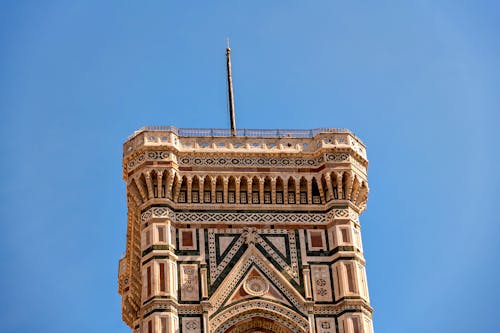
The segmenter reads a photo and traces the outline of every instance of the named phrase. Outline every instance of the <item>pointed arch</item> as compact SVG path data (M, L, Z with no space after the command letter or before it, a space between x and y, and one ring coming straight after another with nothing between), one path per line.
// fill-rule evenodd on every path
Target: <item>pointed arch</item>
M194 175L192 179L191 192L191 202L194 203L199 203L200 201L200 194L199 192L200 188L200 184L199 177L196 175Z
M272 189L271 180L270 176L265 176L264 180L264 184L263 191L264 189L263 198L263 203L265 204L269 204L273 203L272 200Z
M232 325L228 320L246 311L250 310L254 313L264 310L272 311L274 315L281 315L296 323L290 327L295 327L294 332L299 332L303 333L308 332L308 324L306 300L274 266L268 260L263 254L252 245L245 252L233 266L227 277L211 296L209 300L213 307L209 311L211 326L213 323L213 332L226 332L228 328ZM250 301L246 301L245 309L242 309L240 303L234 303L226 304L226 300L234 293L252 267L258 268L267 279L272 282L274 288L284 295L292 306L285 306L281 303L271 302L261 297Z
M164 179L166 176L166 170L162 169L158 169L160 170L157 170L157 185L158 197L160 198L164 198L165 196L165 192Z
M176 194L176 199L175 201L179 203L186 203L187 201L187 178L186 176L182 176L182 178L180 178L180 185L177 185L178 187L175 192Z
M307 198L308 196L308 184L306 178L303 176L302 176L299 183L300 185L300 204L307 204L308 202Z
M251 203L253 204L257 204L261 203L260 192L260 181L258 177L256 176L255 175L252 179Z
M232 175L230 177L229 175L227 189L228 189L227 196L227 202L230 204L235 204L236 202L236 177Z
M149 174L152 188L152 198L158 198L158 174L157 170L153 169L152 169Z
M180 190L181 182L182 179L181 179L179 174L178 173L174 171L173 176L173 181L171 190L170 195L171 196L170 199L175 202L177 199L177 195Z
M320 193L319 187L318 184L316 177L313 177L311 181L312 183L311 187L312 195L312 203L315 204L321 204L322 202L321 198L322 196Z
M215 202L218 203L224 203L225 200L224 195L224 180L222 176L218 176L216 178L215 192L216 191L215 197L216 195Z
M213 331L215 333L224 333L239 332L243 330L246 332L272 332L274 331L288 333L304 333L308 332L308 320L299 316L293 311L287 308L268 301L258 300L250 300L245 305L246 311L237 310L238 304L232 307L223 311L210 322L215 324ZM223 316L224 320L218 318ZM272 331L268 330L270 327Z
M288 201L286 201L290 204L296 204L298 200L297 201L296 194L296 182L295 180L291 175L288 180L288 193L286 194L287 196Z
M242 204L247 204L248 202L248 195L249 195L248 191L249 187L248 184L248 179L246 176L242 176L240 179L240 194L239 203Z
M206 175L204 179L203 190L203 203L211 203L212 201L211 192L211 188L212 180L211 176L207 175Z
M341 184L341 180L340 180L338 175L336 172L332 172L330 175L333 191L333 199L336 200L341 199L341 196L339 195L342 190L340 184Z
M276 196L275 194L276 200L276 204L283 204L285 199L284 183L283 179L279 176L276 179Z

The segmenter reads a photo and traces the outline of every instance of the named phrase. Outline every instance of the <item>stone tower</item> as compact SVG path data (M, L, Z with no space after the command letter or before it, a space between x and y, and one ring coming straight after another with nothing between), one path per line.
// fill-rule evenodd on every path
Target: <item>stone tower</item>
M181 129L173 127L146 127L134 133L124 144L123 161L123 177L127 186L128 221L125 256L119 262L119 292L122 296L123 319L136 333L224 333L262 332L373 333L360 229L359 217L366 206L368 190L366 173L368 164L364 144L348 130L327 128L311 130L238 130L236 135L228 130L212 129Z

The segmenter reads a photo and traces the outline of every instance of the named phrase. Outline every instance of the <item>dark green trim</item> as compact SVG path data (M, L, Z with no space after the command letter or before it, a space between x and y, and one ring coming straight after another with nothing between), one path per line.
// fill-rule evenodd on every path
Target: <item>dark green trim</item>
M171 259L170 256L160 255L154 255L156 256L152 256L143 262L142 265L143 266L150 262L150 261L155 260Z
M146 249L142 252L142 257L143 257L148 254L155 250L165 250L170 251L173 253L175 253L175 249L169 245L152 245Z
M141 214L151 208L159 207L168 208L175 212L205 213L263 213L295 213L318 214L324 214L329 212L334 209L346 209L350 206L344 205L333 206L328 209L322 210L293 210L292 206L292 209L287 211L274 209L264 209L260 210L240 209L234 210L224 209L215 209L217 210L206 208L208 209L174 209L171 205L167 204L152 204L147 206L141 210ZM207 202L207 207L213 207L213 204Z

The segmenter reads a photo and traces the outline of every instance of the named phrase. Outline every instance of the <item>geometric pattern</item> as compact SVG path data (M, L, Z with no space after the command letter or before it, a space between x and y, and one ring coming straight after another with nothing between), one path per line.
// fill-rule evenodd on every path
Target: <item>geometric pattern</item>
M266 166L286 166L290 167L305 166L317 166L325 160L330 161L336 161L340 162L349 159L349 154L345 153L329 153L316 158L287 158L265 157L261 156L257 157L252 157L248 156L243 158L237 157L212 156L208 157L198 156L186 156L179 158L180 165L211 166L225 166L242 167L259 166L257 167Z
M357 218L357 214L352 214L350 209L334 209L326 213L299 213L295 212L291 213L279 212L270 213L254 212L175 212L171 209L167 207L152 207L141 214L141 220L143 223L152 218L169 218L171 221L179 223L198 223L202 224L221 223L234 223L253 224L257 223L268 224L282 223L297 224L307 224L311 225L326 224L335 218L349 218L351 214L354 219Z
M293 307L299 312L305 313L307 312L303 302L302 297L286 280L283 280L283 275L270 267L269 262L262 254L253 252L256 249L252 250L248 249L239 259L237 269L233 269L231 275L228 276L213 295L211 300L212 308L208 311L211 313L220 311L225 301L230 298L241 283L243 279L248 273L252 267L257 268L258 272L271 282L269 283L280 292L278 293L290 302Z
M202 328L201 321L199 317L183 317L181 321L182 329L183 332L194 333L200 333Z
M285 158L269 157L260 156L256 157L247 156L242 158L237 156L217 156L211 155L210 157L198 156L178 156L179 165L184 166L208 166L212 167L216 166L235 167L313 167L321 165L324 161L333 162L343 162L349 160L350 155L347 153L327 153L315 158L295 158L289 157ZM140 154L127 163L126 168L129 173L145 161L172 160L173 153L166 151L148 151Z
M265 234L260 234L260 237L270 245L278 254L282 256L282 258L288 262L290 262L289 257L289 251L287 250L288 238L286 234L269 234L263 235Z
M257 237L257 242L263 249L262 253L269 255L273 261L277 263L279 267L276 267L280 270L284 269L284 270L298 285L299 281L299 271L295 235L293 231L270 229L268 230L263 230L262 233L267 235ZM276 243L276 235L280 235L287 237L289 247L288 256L283 256L282 252L284 249L280 250L270 244L267 240L275 238ZM269 235L270 231L274 233L273 235Z
M256 245L256 248L271 258L276 265L278 270L286 272L288 276L298 284L300 283L295 233L292 231L272 229L265 229L263 230L255 230L252 236ZM219 277L226 269L231 269L228 265L238 259L234 257L248 240L248 236L244 236L248 229L208 229L208 236L209 263L210 275L210 285L214 285ZM285 247L288 243L288 249Z
M215 234L219 231L215 229L208 229L208 238L210 277L210 284L214 284L218 277L231 261L234 257L245 241L243 237L241 237L242 229L234 229L224 230L224 232L219 232L223 235L217 235ZM215 240L221 236L227 238L232 236L233 238L231 246L228 250L227 247L223 253L219 254L220 248ZM223 256L219 258L218 254Z
M237 240L237 239L240 235L241 234L231 235L222 234L224 235L215 234L216 242L217 245L218 243L218 247L216 250L217 258L221 258L226 256L225 250L226 251L228 247L231 248Z

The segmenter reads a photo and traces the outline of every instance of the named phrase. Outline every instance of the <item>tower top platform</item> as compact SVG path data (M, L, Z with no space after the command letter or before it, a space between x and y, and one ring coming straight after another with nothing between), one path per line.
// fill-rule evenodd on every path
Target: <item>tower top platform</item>
M181 153L197 152L210 153L241 153L294 154L299 153L306 154L317 153L325 149L347 149L355 155L363 165L367 166L366 148L360 139L347 129L341 128L320 128L307 130L293 129L238 129L235 137L231 135L231 129L203 128L179 128L172 126L146 126L136 131L128 137L124 144L123 151L124 162L135 153L139 151L163 148Z
M318 128L316 129L238 129L236 132L236 137L249 137L272 138L280 138L284 137L299 138L312 138L321 133L347 133L354 135L352 132L344 128ZM231 129L209 128L178 128L174 126L146 126L138 130L128 137L127 141L144 132L159 132L163 131L172 132L181 137L232 137Z

